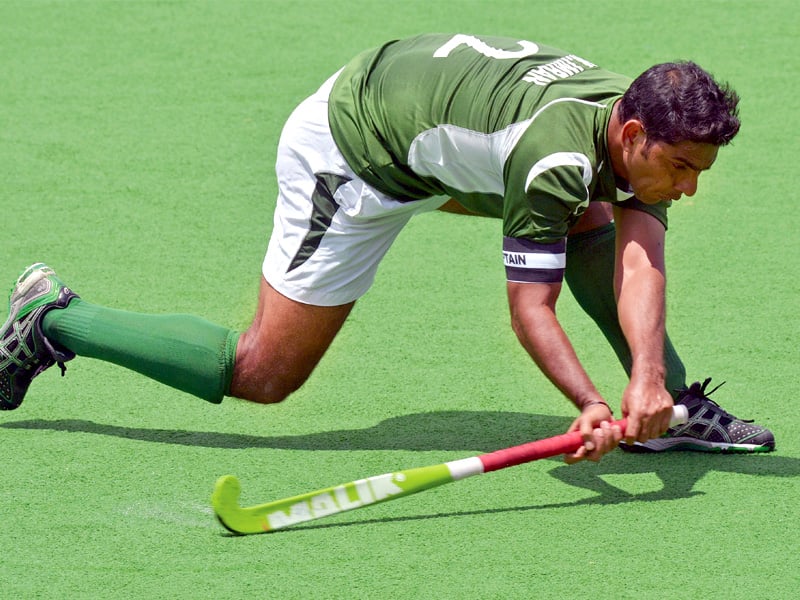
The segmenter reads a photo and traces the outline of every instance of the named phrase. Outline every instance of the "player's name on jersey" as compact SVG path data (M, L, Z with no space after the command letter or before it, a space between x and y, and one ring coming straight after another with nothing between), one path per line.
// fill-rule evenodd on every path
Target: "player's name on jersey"
M537 85L544 86L558 79L565 79L571 76L582 72L589 68L595 68L596 65L575 55L571 54L546 64L531 69L523 76L523 80Z

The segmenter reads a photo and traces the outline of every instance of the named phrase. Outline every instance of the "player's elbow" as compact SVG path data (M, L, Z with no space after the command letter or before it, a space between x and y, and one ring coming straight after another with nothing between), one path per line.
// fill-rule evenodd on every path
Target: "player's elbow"
M547 322L555 316L555 305L560 292L561 284L529 283L522 283L508 282L508 290L510 317L510 323L513 331L521 341L529 337L531 329L542 323Z

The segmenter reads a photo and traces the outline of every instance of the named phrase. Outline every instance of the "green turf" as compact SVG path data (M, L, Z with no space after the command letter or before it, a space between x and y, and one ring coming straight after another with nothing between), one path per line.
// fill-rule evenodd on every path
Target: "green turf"
M702 179L699 194L671 208L669 328L692 376L729 382L714 395L727 409L773 428L779 451L761 456L611 454L598 465L540 461L266 536L230 538L213 519L208 499L217 476L234 473L243 481L243 504L254 504L388 471L440 462L563 432L574 414L518 347L508 324L497 222L434 214L412 221L383 264L377 280L306 387L281 406L261 407L230 399L215 407L98 361L75 360L63 380L53 369L39 378L19 411L0 414L3 472L0 482L0 598L793 598L800 583L794 563L800 542L795 503L800 493L800 444L797 440L798 236L792 161L797 157L798 15L794 1L618 1L366 2L353 0L280 2L0 2L0 206L2 210L0 286L36 259L46 261L91 302L147 312L189 312L241 329L252 315L274 198L273 159L281 124L295 105L356 52L390 38L428 31L501 34L550 43L632 76L656 62L690 57L733 84L742 96L743 132ZM625 375L567 293L558 307L582 359L602 390L617 406Z

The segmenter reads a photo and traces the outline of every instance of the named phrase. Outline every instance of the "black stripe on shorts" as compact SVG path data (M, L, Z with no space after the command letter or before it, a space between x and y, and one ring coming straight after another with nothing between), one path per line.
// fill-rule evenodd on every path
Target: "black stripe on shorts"
M330 173L317 173L316 178L317 182L311 197L312 205L312 212L310 218L309 230L286 272L290 272L306 262L318 248L326 231L330 228L333 218L339 206L334 197L336 190L350 180L350 178Z

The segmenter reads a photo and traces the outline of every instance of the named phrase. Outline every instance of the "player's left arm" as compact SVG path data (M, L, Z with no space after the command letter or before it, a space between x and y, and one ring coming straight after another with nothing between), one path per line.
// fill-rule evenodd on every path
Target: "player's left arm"
M668 428L673 400L665 388L665 368L663 352L665 335L666 308L665 297L666 284L664 248L665 244L665 226L657 219L644 211L615 207L614 212L617 232L616 239L615 291L617 295L619 321L631 351L632 359L631 379L622 397L622 413L630 418L625 438L631 443L635 440L642 442L660 435Z

